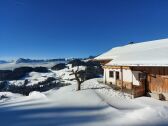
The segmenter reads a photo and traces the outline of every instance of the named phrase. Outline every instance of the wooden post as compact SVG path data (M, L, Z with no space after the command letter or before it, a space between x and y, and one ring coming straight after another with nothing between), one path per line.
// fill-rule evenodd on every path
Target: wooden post
M104 73L103 80L106 85L106 68L104 66L103 70L104 68Z
M132 80L132 89L131 93L132 97L130 98L134 98L135 90L134 92L133 80L133 67L131 67Z
M121 66L120 70L121 68L121 89L123 92L123 67Z

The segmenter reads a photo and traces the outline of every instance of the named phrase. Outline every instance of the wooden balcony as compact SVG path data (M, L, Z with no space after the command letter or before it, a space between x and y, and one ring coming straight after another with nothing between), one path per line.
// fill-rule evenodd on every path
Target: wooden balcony
M123 82L123 88L122 85L122 81L121 80L117 80L117 83L115 84L109 84L109 86L113 88L115 90L117 90L122 91L131 95L135 97L137 97L145 95L145 90L144 86L141 85L139 86L134 85L130 82Z

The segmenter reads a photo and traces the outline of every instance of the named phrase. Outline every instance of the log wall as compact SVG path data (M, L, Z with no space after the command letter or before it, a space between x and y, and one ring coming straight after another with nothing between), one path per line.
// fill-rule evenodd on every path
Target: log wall
M147 92L158 93L168 93L168 67L132 67L132 70L136 70L141 71L147 73L146 89Z

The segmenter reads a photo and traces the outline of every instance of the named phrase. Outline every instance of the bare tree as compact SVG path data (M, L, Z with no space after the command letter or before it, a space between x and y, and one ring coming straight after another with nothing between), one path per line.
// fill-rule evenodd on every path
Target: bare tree
M81 83L82 83L86 80L94 78L99 77L99 76L102 72L103 71L100 64L97 62L86 62L85 65L85 69L81 70L80 71L79 66L75 66L78 68L76 69L72 69L71 71L72 73L70 74L75 76L75 80L77 81L77 90L81 90Z
M77 91L81 90L81 85L83 81L84 83L85 77L85 71L83 70L79 70L79 67L77 67L77 70L72 70L72 74L74 75L77 82Z

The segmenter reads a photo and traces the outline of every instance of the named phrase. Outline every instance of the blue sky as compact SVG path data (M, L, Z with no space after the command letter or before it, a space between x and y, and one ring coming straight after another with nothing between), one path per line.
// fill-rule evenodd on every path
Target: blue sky
M97 55L116 46L126 45L129 41L138 42L164 38L168 38L168 0L0 0L0 59L8 59L21 57L28 58L48 58L71 57L86 57L90 55Z

